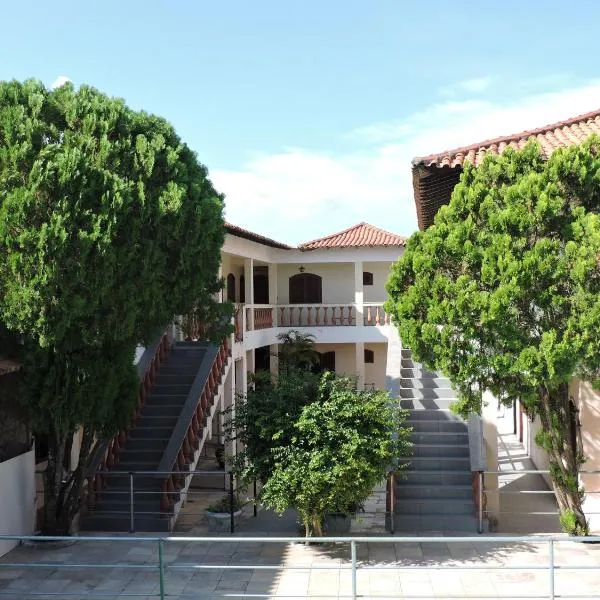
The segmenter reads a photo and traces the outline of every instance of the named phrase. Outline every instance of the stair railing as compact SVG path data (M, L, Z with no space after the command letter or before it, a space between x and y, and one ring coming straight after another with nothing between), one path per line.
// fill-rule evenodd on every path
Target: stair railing
M157 477L164 477L163 473L169 473L162 481L160 506L162 512L172 512L173 498L185 484L185 478L189 473L191 465L203 439L203 430L211 416L211 410L226 368L227 362L231 354L229 337L225 337L220 346L209 344L190 391L157 469Z
M129 420L128 425L117 433L111 438L103 440L98 444L91 458L87 471L87 510L94 510L98 494L104 489L106 482L106 472L118 465L120 452L128 438L133 423L138 416L153 385L159 368L168 353L173 341L172 326L168 326L159 336L156 340L145 349L137 365L140 380L136 402Z

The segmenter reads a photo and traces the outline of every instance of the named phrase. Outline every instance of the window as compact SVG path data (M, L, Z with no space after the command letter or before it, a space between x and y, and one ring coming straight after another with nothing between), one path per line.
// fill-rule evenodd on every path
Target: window
M366 349L364 351L364 363L366 364L370 364L374 363L374 351Z
M289 304L318 304L322 303L322 279L319 275L308 273L299 273L289 278Z
M373 277L373 273L364 271L366 272L363 272L363 285L366 286L372 286L373 284L374 279Z
M232 273L228 273L226 281L227 297L228 302L235 302L236 293L235 286L235 277Z

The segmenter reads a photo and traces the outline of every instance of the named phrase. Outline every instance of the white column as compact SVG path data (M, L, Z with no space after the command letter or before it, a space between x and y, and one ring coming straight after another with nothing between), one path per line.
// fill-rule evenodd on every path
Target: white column
M277 326L278 314L277 306L278 298L278 277L277 264L273 263L268 265L269 302L269 304L273 305L273 326L276 327ZM273 362L273 357L271 357L271 365Z
M254 309L253 311L254 299L253 270L254 266L252 258L246 258L244 261L245 294L246 306L250 308L247 312L247 330L251 331L254 330Z
M499 471L498 455L497 399L491 392L487 391L483 393L482 411L483 431L486 454L487 471ZM500 519L500 497L498 485L498 475L485 474L485 485L487 500L487 513L490 519Z
M275 344L270 346L270 371L272 375L277 375L279 369L278 346L279 345Z
M354 300L356 313L356 326L360 327L364 325L364 309L363 278L363 264L361 260L354 263L355 279L355 296ZM364 366L364 360L361 359L363 363Z
M357 390L364 390L365 376L364 349L364 342L357 342L355 345L355 359L357 382Z

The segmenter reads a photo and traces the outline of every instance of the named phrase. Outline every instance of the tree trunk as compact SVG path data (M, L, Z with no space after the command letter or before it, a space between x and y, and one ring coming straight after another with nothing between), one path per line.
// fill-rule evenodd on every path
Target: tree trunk
M559 506L561 517L561 524L567 533L571 535L587 535L589 530L587 521L582 506L584 493L579 486L578 471L583 459L579 454L576 441L572 439L570 427L571 422L569 389L567 384L562 384L555 388L540 387L538 391L540 400L539 407L539 413L543 429L536 437L536 443L548 452L553 489Z
M74 518L77 516L82 504L83 487L85 480L86 470L91 453L93 442L93 433L84 427L83 437L79 453L77 467L68 474L63 467L67 438L73 435L73 433L63 435L61 440L58 435L55 440L56 448L50 448L48 466L45 472L45 496L44 519L42 530L43 535L70 535Z

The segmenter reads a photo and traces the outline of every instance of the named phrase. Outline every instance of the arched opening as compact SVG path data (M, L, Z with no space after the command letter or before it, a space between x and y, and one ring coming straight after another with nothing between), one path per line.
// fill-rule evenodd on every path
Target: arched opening
M231 302L235 302L236 295L235 284L235 277L231 272L227 276L226 281L227 297L227 301Z
M310 273L299 273L289 278L289 304L318 304L322 303L322 278L318 275Z

